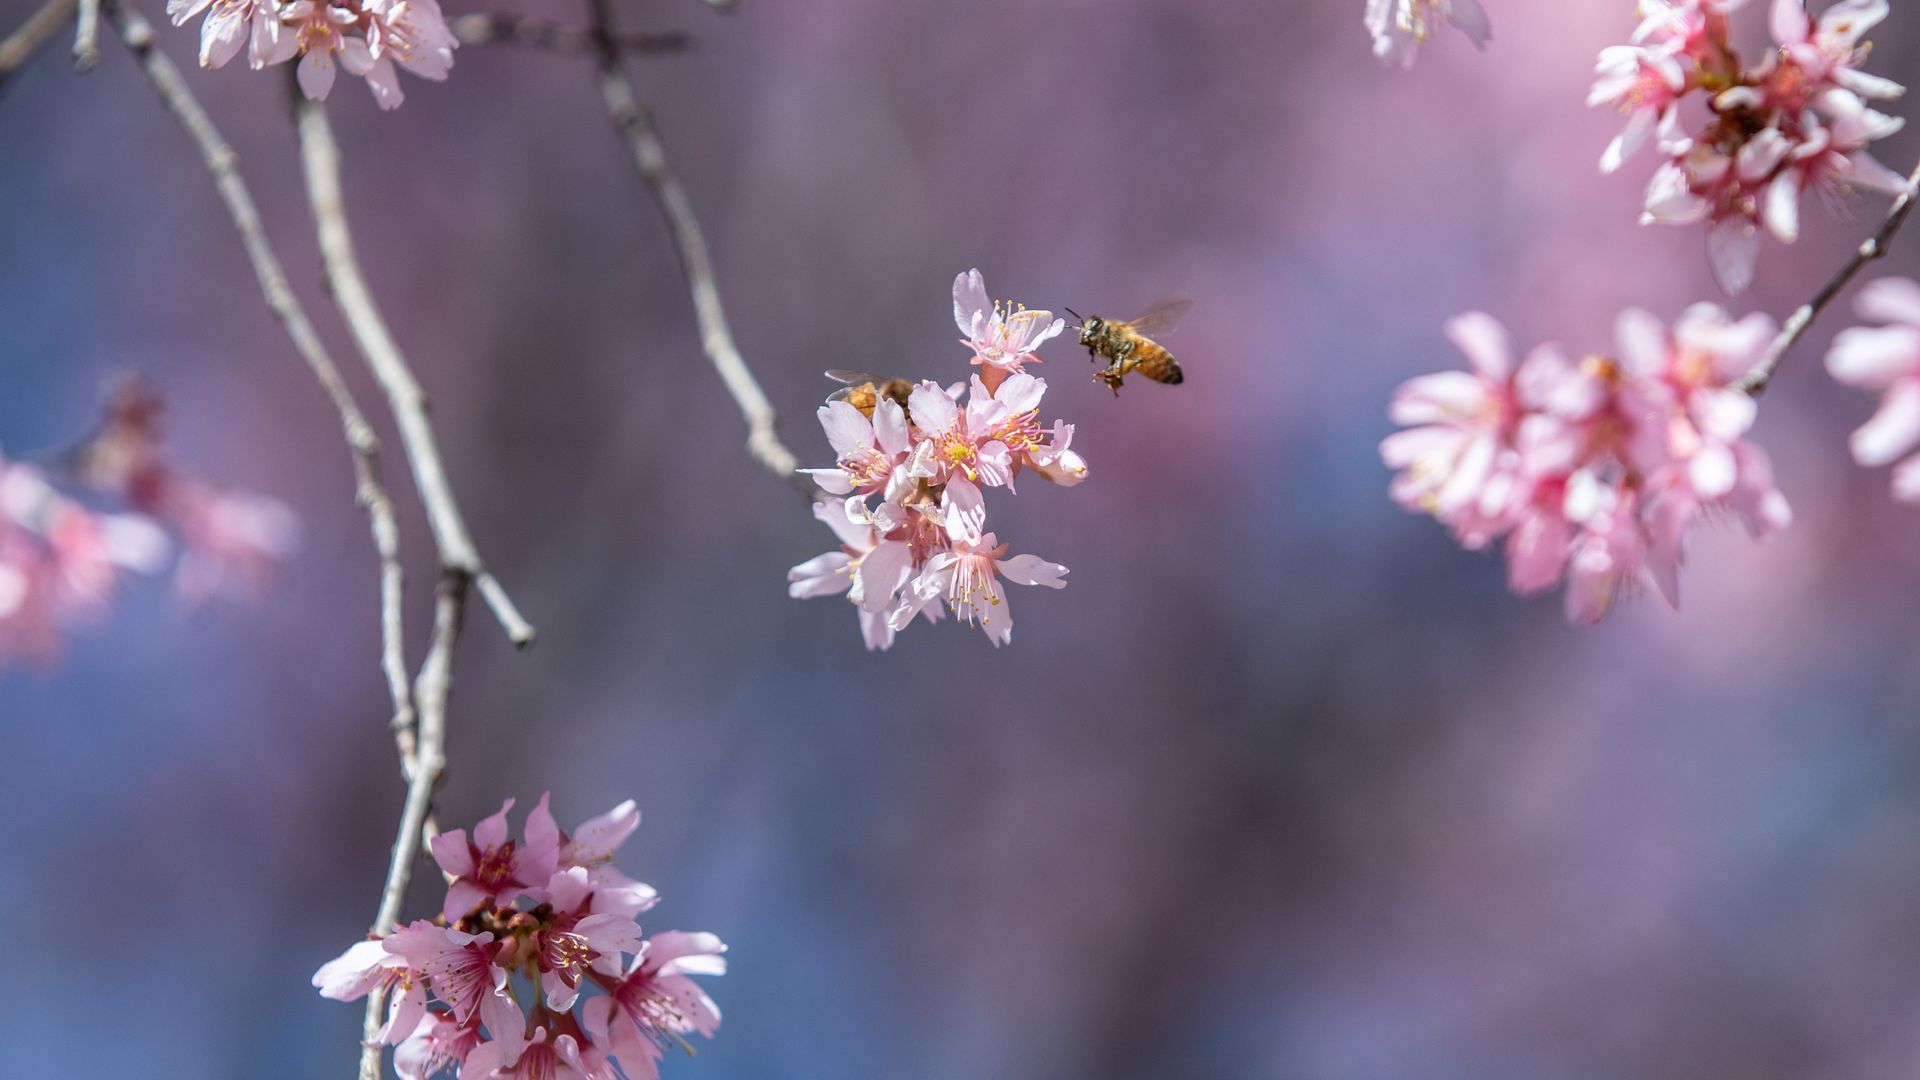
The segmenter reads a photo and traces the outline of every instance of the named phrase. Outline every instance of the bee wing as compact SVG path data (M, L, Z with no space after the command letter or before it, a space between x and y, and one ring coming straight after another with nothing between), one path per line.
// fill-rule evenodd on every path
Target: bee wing
M1137 318L1128 321L1127 325L1136 333L1151 337L1164 335L1173 331L1193 304L1190 298L1179 297L1164 300L1154 305Z
M824 372L825 377L849 386L858 386L866 383L883 384L890 381L890 377L846 369L830 369Z
M877 389L889 381L888 377L846 369L830 369L823 373L826 377L844 385L828 396L827 401L843 401L854 391L864 386L871 386Z

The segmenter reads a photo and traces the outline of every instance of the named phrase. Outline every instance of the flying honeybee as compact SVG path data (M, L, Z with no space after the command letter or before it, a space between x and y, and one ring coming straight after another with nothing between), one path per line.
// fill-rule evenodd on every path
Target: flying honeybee
M828 397L827 401L845 401L871 420L880 399L891 399L905 410L915 384L906 380L841 369L825 371L827 377L845 385Z
M1136 370L1154 381L1176 385L1183 381L1182 370L1173 355L1148 335L1170 332L1190 306L1189 299L1163 301L1135 319L1123 321L1096 316L1084 318L1078 341L1089 348L1090 356L1109 360L1108 367L1095 373L1095 378L1103 381L1117 394L1125 376ZM1081 316L1068 309L1077 319Z

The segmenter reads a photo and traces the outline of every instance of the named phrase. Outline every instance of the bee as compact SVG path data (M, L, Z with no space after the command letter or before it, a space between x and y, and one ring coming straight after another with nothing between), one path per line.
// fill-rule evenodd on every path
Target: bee
M826 377L846 385L829 396L828 401L843 401L853 406L870 420L880 400L885 399L895 401L904 411L915 384L907 380L842 369L834 369L825 372Z
M1117 395L1125 375L1137 370L1150 379L1167 384L1180 384L1183 380L1182 370L1172 354L1147 335L1170 332L1191 305L1189 299L1163 301L1132 321L1119 321L1096 316L1085 318L1080 329L1079 343L1088 347L1091 358L1109 360L1106 368L1095 373L1095 378L1106 383ZM1069 314L1082 318L1069 308Z

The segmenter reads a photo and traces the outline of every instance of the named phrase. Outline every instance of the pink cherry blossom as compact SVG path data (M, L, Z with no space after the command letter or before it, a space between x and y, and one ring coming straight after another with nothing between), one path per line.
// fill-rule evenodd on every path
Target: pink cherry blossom
M593 891L591 911L633 917L653 906L658 900L658 893L651 886L628 877L613 865L614 853L640 825L640 813L634 800L627 800L606 813L587 820L569 834L563 834L558 860L559 870L582 869Z
M630 915L593 910L597 893L585 867L572 867L555 873L544 893L546 904L552 908L552 916L535 937L534 948L541 982L550 1010L567 1011L578 997L581 980L587 969L606 961L616 969L621 954L634 952L645 936Z
M1363 23L1373 40L1373 52L1382 62L1403 68L1411 67L1417 55L1418 47L1426 43L1439 24L1452 25L1483 50L1491 40L1490 22L1478 0L1368 0Z
M1882 278L1861 289L1855 307L1861 317L1885 325L1849 328L1837 335L1825 361L1829 373L1840 382L1881 393L1881 403L1875 415L1852 435L1850 446L1854 460L1862 466L1876 467L1900 462L1893 471L1892 492L1901 501L1920 502L1920 455L1908 456L1920 443L1920 282L1902 278Z
M1062 488L1077 485L1088 477L1088 464L1072 446L1074 426L1055 419L1050 426L1040 417L1047 382L1018 369L1032 348L1058 334L1062 323L1028 334L1051 314L991 308L978 270L955 280L955 314L980 369L967 383L945 387L930 378L913 384L905 404L882 397L870 412L833 398L818 413L838 461L833 469L804 469L826 493L847 496L843 502L816 503L813 514L834 532L841 546L789 569L788 590L793 597L844 596L854 605L868 649L886 649L917 615L934 622L944 616L933 582L951 586L955 610L977 615L1001 602L994 558L984 557L988 489L1014 490L1019 473L1030 470ZM979 604L961 602L984 565ZM1065 568L1053 567L1034 582L1059 587ZM1007 561L1013 574L1032 576L1026 557ZM988 632L996 644L1005 640L1003 615Z
M871 419L846 401L830 401L818 410L818 418L838 456L838 464L833 469L806 469L800 471L813 477L823 490L836 495L856 494L869 495L886 490L890 483L897 485L907 482L903 467L912 444L905 412L897 402L883 397L876 404Z
M726 973L725 944L712 934L671 931L652 936L627 971L604 995L587 1000L583 1008L583 1024L594 1039L606 1044L633 1080L656 1080L661 1053L671 1045L685 1045L685 1035L714 1036L721 1022L719 1008L690 976L718 976Z
M846 594L857 609L864 639L869 649L885 650L891 646L896 632L888 624L886 610L911 574L912 554L910 545L902 539L886 539L868 516L863 519L850 515L847 504L831 500L814 505L815 518L828 525L842 541L841 551L829 552L792 568L788 574L790 595L797 598Z
M447 1071L477 1077L606 1080L655 1075L661 1048L696 1033L711 1036L718 1028L719 1010L687 976L723 974L722 945L712 934L672 932L645 937L632 916L658 897L611 865L614 855L640 822L631 800L583 823L568 836L554 828L544 794L519 840L507 836L505 816L513 801L448 847L454 864L496 864L500 872L460 872L452 889L487 888L448 925L421 919L376 939L357 943L316 971L312 981L325 997L352 1001L377 990L389 993L389 1016L380 1041L397 1044L394 1069L409 1080ZM537 889L504 885L537 863L552 870Z
M461 1070L473 1050L487 1041L478 1025L455 1024L445 1013L431 1012L428 1019L408 1038L395 1048L393 1060L395 1071L404 1080L424 1080L440 1072Z
M1404 385L1392 408L1394 420L1415 426L1387 438L1381 449L1387 465L1403 470L1392 487L1396 501L1435 516L1467 547L1478 549L1504 536L1510 588L1522 595L1543 591L1566 578L1568 618L1589 623L1604 617L1618 597L1650 581L1676 606L1687 532L1716 510L1726 510L1760 540L1788 526L1792 516L1764 452L1747 438L1756 417L1755 401L1734 386L1760 362L1776 331L1771 319L1757 315L1737 320L1713 305L1696 305L1670 327L1644 311L1628 310L1617 320L1618 358L1596 355L1576 362L1557 346L1538 346L1516 368L1504 332L1489 316L1475 315L1456 320L1448 329L1477 372L1423 376Z
M1004 558L1008 546L999 543L993 533L986 533L975 542L961 542L929 559L910 588L911 603L903 605L892 616L897 630L925 607L944 601L960 621L979 625L996 647L1010 642L1012 627L1011 611L1000 578L1022 585L1037 585L1055 589L1064 589L1068 568L1027 554Z
M506 817L515 800L507 799L499 811L476 826L470 839L465 830L453 830L434 837L429 847L441 870L452 878L441 914L450 921L458 919L483 901L505 906L525 890L548 883L558 862L558 830L547 808L547 796L543 796L527 820L527 841L525 846L509 838Z
M618 1080L618 1076L604 1060L589 1063L583 1055L578 1040L572 1035L562 1034L550 1040L548 1028L540 1027L529 1041L518 1045L499 1041L482 1044L469 1053L461 1070L477 1077L498 1080Z
M1589 104L1616 106L1628 115L1628 126L1603 155L1602 168L1610 173L1655 132L1663 160L1646 189L1643 223L1705 226L1709 263L1724 291L1735 295L1751 285L1765 230L1789 245L1800 235L1800 197L1810 189L1836 196L1856 189L1903 193L1908 183L1871 156L1868 146L1902 128L1903 121L1869 108L1866 101L1898 96L1901 85L1858 69L1869 53L1861 37L1887 14L1886 0L1843 0L1813 22L1799 0L1775 0L1770 23L1779 47L1750 64L1740 60L1728 14L1743 4L1682 0L1649 0L1632 45L1604 49ZM1703 121L1688 131L1679 106L1697 94Z
M962 343L973 349L973 363L982 367L981 375L989 386L997 386L1006 375L1020 373L1026 363L1038 363L1037 348L1061 334L1065 326L1064 319L1055 319L1050 311L1029 309L1022 305L990 300L980 270L973 269L956 277L953 287L953 306L955 322L963 336Z
M182 25L203 12L200 64L211 69L226 65L247 44L250 66L257 70L301 57L296 78L306 98L323 100L332 88L337 66L365 79L381 109L394 109L404 100L395 65L435 82L447 78L457 43L435 0L171 0L166 10L175 25Z

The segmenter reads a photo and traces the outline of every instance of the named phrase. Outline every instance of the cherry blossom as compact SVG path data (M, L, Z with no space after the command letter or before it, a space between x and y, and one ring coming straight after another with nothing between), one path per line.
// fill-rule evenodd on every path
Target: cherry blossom
M684 1043L685 1035L713 1036L720 1025L720 1009L690 976L716 976L726 974L725 945L713 934L672 931L652 936L634 957L630 967L606 995L590 999L583 1008L582 1021L594 1039L606 1045L634 1080L652 1080L658 1076L657 1064L665 1048Z
M544 794L519 838L508 836L505 817L513 801L472 829L442 834L458 839L435 847L436 858L456 867L439 920L418 920L377 938L356 943L317 970L312 982L324 997L351 1002L378 990L388 995L388 1017L378 1041L395 1045L394 1070L410 1080L445 1072L474 1077L571 1077L594 1080L657 1076L662 1051L695 1035L710 1037L719 1029L719 1009L687 976L723 974L725 945L713 934L670 931L646 937L632 916L658 898L651 887L631 880L611 865L614 854L640 822L632 801L586 821L569 836L554 827ZM550 870L537 888L511 884L539 866Z
M1478 0L1368 0L1363 23L1372 37L1374 55L1384 62L1402 68L1412 67L1419 47L1427 42L1438 24L1451 25L1468 37L1477 47L1484 49L1491 40L1490 22Z
M1837 195L1857 189L1894 193L1906 191L1907 181L1871 156L1868 146L1902 128L1904 121L1868 106L1905 92L1900 84L1859 70L1869 53L1862 36L1888 14L1886 0L1845 0L1828 8L1816 22L1799 0L1774 0L1769 21L1778 47L1753 64L1744 64L1734 46L1730 13L1744 4L1703 0L1654 0L1642 4L1644 16L1630 44L1603 49L1588 104L1613 106L1627 117L1626 127L1601 157L1602 171L1612 172L1653 136L1664 159L1647 186L1643 223L1705 226L1709 262L1724 291L1737 295L1751 284L1765 231L1789 245L1800 236L1800 197L1810 190ZM1697 95L1705 119L1688 131L1680 106Z
M296 78L305 97L322 101L330 92L338 67L365 79L381 109L397 108L404 100L395 65L435 82L447 78L458 42L448 28L436 0L168 0L167 13L177 27L204 12L199 63L206 68L221 68L247 46L249 65L256 70L300 58Z
M1893 495L1901 501L1920 502L1920 455L1909 456L1920 443L1920 283L1906 278L1883 278L1860 290L1855 309L1862 318L1885 325L1848 328L1837 335L1825 360L1829 374L1842 383L1882 393L1880 405L1873 417L1851 435L1850 449L1856 463L1870 468L1897 463L1892 476Z
M1504 536L1510 588L1524 596L1567 581L1566 612L1575 621L1596 622L1611 610L1616 597L1650 583L1677 606L1687 533L1704 518L1722 508L1759 540L1788 526L1792 516L1763 450L1746 438L1757 415L1754 400L1734 387L1760 362L1777 328L1760 314L1737 320L1713 305L1696 305L1669 326L1644 311L1628 310L1617 320L1617 355L1574 360L1556 345L1539 346L1515 366L1504 330L1489 315L1463 315L1448 330L1475 370L1424 376L1403 385L1389 413L1407 428L1382 442L1382 458L1399 473L1391 489L1396 502L1439 519L1468 548L1481 548Z
M793 598L843 596L854 605L867 648L884 651L917 615L938 622L945 609L982 626L996 645L1007 643L1012 629L999 579L1064 588L1066 568L1028 556L1002 559L1006 549L987 532L986 491L1001 487L1012 493L1023 470L1067 488L1087 478L1088 464L1071 446L1075 428L1057 419L1047 426L1040 418L1047 382L1018 368L1035 357L1022 353L1057 335L1060 324L1027 337L1001 323L1023 318L989 306L978 270L960 275L955 284L955 314L980 369L964 386L945 387L930 379L912 384L904 406L881 394L868 407L831 399L817 414L839 461L832 469L803 469L827 494L846 498L815 503L814 516L833 531L840 546L789 569L788 590Z
M1000 578L1022 585L1038 585L1056 589L1064 588L1068 568L1027 554L1004 558L1008 549L989 531L973 541L961 541L929 558L910 587L910 601L895 610L891 620L896 629L901 628L926 606L944 601L960 621L979 625L996 647L1011 642L1012 614Z
M973 363L982 367L981 376L990 388L998 385L1005 376L1021 372L1026 363L1039 363L1038 347L1064 332L1065 320L1054 318L1051 311L1028 309L1024 305L990 300L980 270L973 269L956 277L953 288L954 319L963 337L961 341L974 351Z
M558 830L543 798L527 818L525 845L509 838L506 816L515 801L507 798L499 811L477 824L470 837L466 830L454 829L431 838L430 849L442 872L451 879L442 916L455 921L482 902L504 907L528 889L548 883L558 863Z

